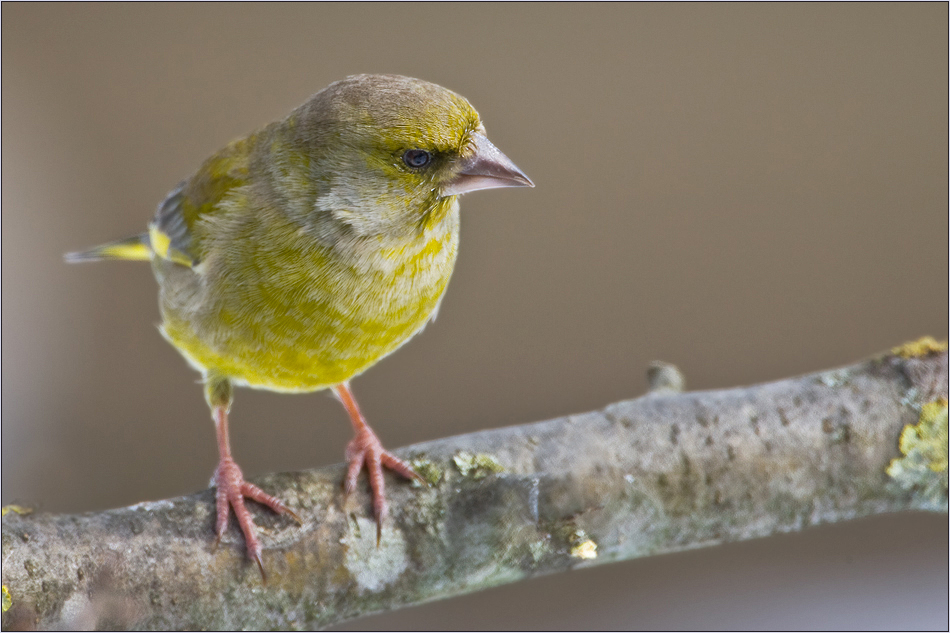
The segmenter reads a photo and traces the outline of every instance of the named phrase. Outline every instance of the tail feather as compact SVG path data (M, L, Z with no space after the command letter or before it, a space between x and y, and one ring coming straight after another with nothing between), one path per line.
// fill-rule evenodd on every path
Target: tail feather
M65 262L72 263L106 260L131 260L146 261L151 259L152 251L148 234L144 233L132 237L107 243L85 251L68 253L64 256Z

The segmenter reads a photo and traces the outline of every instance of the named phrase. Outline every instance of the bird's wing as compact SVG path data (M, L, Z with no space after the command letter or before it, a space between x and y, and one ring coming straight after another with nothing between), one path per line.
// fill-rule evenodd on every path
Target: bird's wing
M184 181L171 191L159 206L149 228L149 242L154 253L163 258L192 268L202 260L203 252L200 235L195 229L199 221L226 211L221 202L237 188L248 184L250 156L256 134L233 142L207 160L192 177Z
M159 205L156 213L152 221L149 225L148 237L151 248L154 253L163 258L189 267L193 266L199 261L192 249L192 239L189 222L187 222L183 207L184 190L188 183L184 181L171 191Z

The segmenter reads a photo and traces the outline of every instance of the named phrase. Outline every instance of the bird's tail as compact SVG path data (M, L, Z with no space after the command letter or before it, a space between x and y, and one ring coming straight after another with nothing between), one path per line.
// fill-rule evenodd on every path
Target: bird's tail
M72 263L106 260L131 260L146 261L151 259L152 249L148 233L143 233L132 237L107 243L85 251L68 253L64 256L65 262Z

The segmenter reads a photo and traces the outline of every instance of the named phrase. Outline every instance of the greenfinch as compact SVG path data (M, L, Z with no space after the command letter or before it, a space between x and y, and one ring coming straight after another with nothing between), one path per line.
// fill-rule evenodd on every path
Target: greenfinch
M228 420L234 385L292 393L331 389L347 411L356 435L346 447L345 492L353 492L361 469L367 469L378 536L387 513L383 466L407 478L418 477L408 464L386 450L361 413L348 382L405 343L435 316L454 267L459 239L459 195L480 189L533 186L531 180L488 140L478 113L462 96L435 84L396 75L358 75L330 84L284 118L224 147L163 199L145 233L66 256L68 262L108 259L150 260L158 285L163 335L203 377L204 391L216 429L219 460L214 476L217 540L225 533L232 509L245 538L248 555L264 573L260 543L244 499L250 498L278 512L299 519L283 502L244 480L229 447Z

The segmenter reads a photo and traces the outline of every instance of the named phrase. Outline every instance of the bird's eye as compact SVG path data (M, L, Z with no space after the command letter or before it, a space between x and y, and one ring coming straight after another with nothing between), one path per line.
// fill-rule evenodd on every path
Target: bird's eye
M426 166L432 161L432 155L427 151L419 149L409 149L403 155L403 161L409 168L418 169Z

